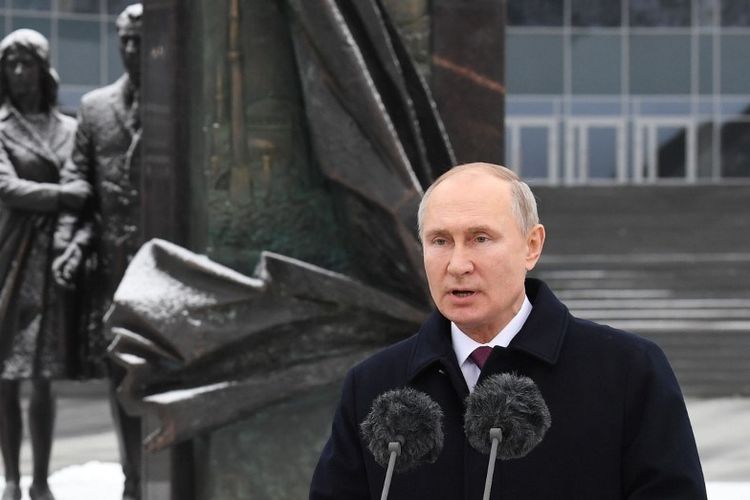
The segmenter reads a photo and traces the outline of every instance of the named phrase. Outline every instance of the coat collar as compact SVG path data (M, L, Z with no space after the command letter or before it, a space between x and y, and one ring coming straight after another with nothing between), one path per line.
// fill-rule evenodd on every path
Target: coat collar
M533 306L532 312L521 329L508 346L509 350L521 351L546 363L553 364L557 362L569 320L569 314L566 306L560 302L545 283L537 279L529 278L525 281L526 293ZM417 335L415 348L408 367L407 376L410 381L426 368L436 362L448 367L457 365L450 338L450 321L435 310L422 325Z
M74 128L63 127L63 119L58 111L53 109L49 112L52 130L49 144L36 133L32 131L32 127L7 100L0 107L0 120L9 130L3 133L5 140L15 142L55 165L60 165L65 159L56 153L60 146L69 140L69 136L74 133Z
M570 317L567 307L560 301L543 281L537 279L529 278L525 284L526 290L533 307L531 314L519 332L509 345L509 349L520 350L552 365L557 362L568 325Z

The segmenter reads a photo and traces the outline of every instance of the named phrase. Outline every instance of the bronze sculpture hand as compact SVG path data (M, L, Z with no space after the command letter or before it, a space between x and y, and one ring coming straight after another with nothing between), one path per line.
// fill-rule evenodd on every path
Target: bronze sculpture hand
M74 286L74 278L78 271L83 257L83 252L77 243L71 242L65 249L63 253L54 260L52 266L52 271L55 282L60 286L66 289L72 289Z

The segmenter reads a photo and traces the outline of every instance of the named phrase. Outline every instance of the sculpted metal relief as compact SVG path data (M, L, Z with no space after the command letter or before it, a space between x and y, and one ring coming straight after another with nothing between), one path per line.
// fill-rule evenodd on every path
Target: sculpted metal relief
M258 415L294 400L293 407L306 401L323 415L327 410L310 402L340 380L346 369L368 352L413 332L430 307L416 231L416 209L424 186L455 162L428 90L381 2L373 0L351 2L305 1L193 1L190 53L202 61L190 69L195 83L191 99L192 213L192 247L244 276L162 241L144 245L122 280L109 321L117 335L111 354L129 371L120 394L130 412L158 414L162 425L145 442L154 451ZM235 464L201 463L201 470L210 468L219 475L205 498L222 498L222 488L252 490L252 481L265 481L265 491L274 491L266 468L252 465L258 454L252 452ZM241 428L223 445L218 455L228 458L263 431ZM308 455L318 435L309 432L301 446ZM276 475L290 474L296 458L276 467ZM295 411L288 411L275 421L289 421ZM219 431L210 446L223 440ZM234 474L226 466L242 469Z

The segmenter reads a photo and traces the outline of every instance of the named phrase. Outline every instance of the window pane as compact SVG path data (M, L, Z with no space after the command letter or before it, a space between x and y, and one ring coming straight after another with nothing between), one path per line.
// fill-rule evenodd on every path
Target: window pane
M712 26L716 24L716 16L719 9L719 0L697 0L697 7L698 25L703 26Z
M633 125L629 127L631 132L628 142L628 148L632 153L633 171L631 176L629 171L629 177L645 179L649 177L649 170L650 156L649 147L648 128L644 126L638 127ZM637 144L641 144L638 149ZM637 161L640 157L640 162Z
M510 157L511 155L510 150L512 142L512 133L510 127L507 126L507 119L506 122L506 126L503 127L504 139L505 148L503 162L502 164L508 166L508 168L517 168L513 165L509 165L510 161L511 163Z
M721 137L722 177L750 177L750 123L732 122L723 125L721 129Z
M563 21L563 2L559 0L508 0L507 6L508 20L508 25L523 26L561 26Z
M655 99L657 100L645 100L641 102L638 108L638 112L643 115L658 115L656 116L672 115L683 116L691 113L691 99L687 97L685 98L671 98L668 100Z
M63 83L60 87L58 95L58 104L61 111L75 116L75 113L78 108L82 96L87 92L96 88L96 86L86 87L74 86L70 88Z
M563 36L551 35L514 35L508 34L506 38L507 44L506 63L508 93L527 94L558 94L563 92Z
M588 99L577 96L571 100L570 110L573 115L596 116L594 115L606 116L619 115L623 113L623 105L618 96L604 100L600 98Z
M58 8L62 12L87 13L99 13L100 9L99 8L100 4L99 0L59 0Z
M690 94L690 37L686 35L631 35L630 42L630 77L631 93L636 94Z
M517 115L547 116L556 112L556 96L537 98L528 98L514 99L514 96L509 95L506 100L506 113L508 116Z
M116 15L122 12L127 6L138 2L138 0L107 0L107 5L108 13L111 14Z
M588 153L589 178L594 179L612 179L616 178L617 172L617 131L614 127L597 127L593 126L588 129Z
M747 59L748 48L750 48L750 35L722 35L721 40L721 92L727 94L750 94L750 73L746 65L741 62Z
M750 26L750 7L747 0L722 0L721 5L721 18L723 26L741 26L743 27Z
M548 146L549 128L541 126L539 127L524 127L520 129L521 164L519 167L521 176L526 179L546 179L548 176L548 166L549 150Z
M572 22L572 26L598 26L611 27L620 26L621 22L621 0L571 0Z
M691 0L629 0L630 24L633 26L650 27L661 26L690 26L691 22Z
M98 22L59 20L59 69L62 81L67 84L100 84L100 57L99 48L100 44L99 27Z
M713 115L715 108L712 95L707 95L705 96L699 96L697 103L697 108L696 110L699 115Z
M713 91L713 41L712 36L703 35L699 37L699 94L711 94Z
M663 126L657 128L658 153L657 174L657 178L676 178L685 177L686 173L686 129L682 127Z
M572 40L572 92L579 94L618 94L621 90L621 37L617 35L573 35Z
M721 100L719 108L722 116L730 120L736 117L750 115L750 105L745 98L733 98L724 96Z
M39 32L49 39L51 30L51 24L49 19L37 18L31 18L19 16L12 16L12 30L23 28L31 29ZM54 46L51 50L55 50Z
M713 141L714 143L713 132L713 122L709 121L703 121L698 124L697 133L698 152L697 157L697 177L704 179L713 177L714 162Z
M51 0L10 0L8 4L17 10L51 10Z

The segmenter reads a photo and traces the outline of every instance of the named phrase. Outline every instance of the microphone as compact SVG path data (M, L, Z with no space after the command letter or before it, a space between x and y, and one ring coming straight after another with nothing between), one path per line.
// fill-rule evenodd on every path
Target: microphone
M490 455L483 499L489 500L496 458L505 460L523 457L540 443L551 424L551 417L547 406L538 388L530 378L507 373L493 375L486 379L467 397L464 428L467 439L471 446L481 453Z
M439 405L426 394L411 388L402 388L383 393L374 400L370 412L360 426L361 434L376 462L387 470L382 493L381 500L387 499L393 473L410 471L423 463L435 463L442 449L444 440L442 425L443 413Z

